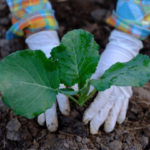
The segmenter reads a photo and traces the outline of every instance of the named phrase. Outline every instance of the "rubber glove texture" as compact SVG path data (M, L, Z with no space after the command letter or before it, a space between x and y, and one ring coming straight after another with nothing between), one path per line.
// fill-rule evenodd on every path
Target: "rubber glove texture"
M55 47L59 45L60 43L57 32L52 30L50 31L41 31L30 36L26 39L26 43L30 49L35 50L42 50L48 58L50 57L50 53L53 47ZM47 110L46 111L46 112L38 116L38 123L43 126L45 123L46 122L47 127L49 131L53 132L57 130L58 126L57 111L57 103L55 102L51 108ZM63 115L67 116L70 114L70 110L69 99L68 97L60 93L56 96L59 107L60 110ZM60 88L64 88L66 87L62 84L60 84Z
M96 97L89 107L85 112L83 116L83 121L86 125L89 121L90 123L90 133L93 134L97 134L99 129L101 125L105 122L104 129L107 132L111 132L114 128L117 121L120 125L125 119L128 106L129 100L132 94L132 88L130 87L125 87L111 86L111 88L106 90L102 92L98 92L97 96ZM99 79L108 68L117 62L126 62L130 60L138 54L140 49L144 46L143 45L141 41L127 34L120 31L114 30L111 34L109 39L109 43L107 44L106 48L102 54L98 65L97 68L96 72L93 74L92 79ZM92 86L90 90L91 92L94 88Z

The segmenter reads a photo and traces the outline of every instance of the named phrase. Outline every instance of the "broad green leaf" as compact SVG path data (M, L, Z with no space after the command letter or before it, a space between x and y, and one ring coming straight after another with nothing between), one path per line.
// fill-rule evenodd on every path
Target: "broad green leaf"
M111 85L120 86L131 86L136 87L143 86L150 78L150 60L148 56L139 54L135 58L130 61L126 63L117 63L113 65L107 70L105 72L101 78L100 80L94 80L94 79L90 81L90 84L94 86L98 91L103 91L109 88L110 88Z
M63 37L60 45L52 50L51 54L52 58L50 58L58 61L57 64L59 69L60 81L62 83L70 87L74 85L76 83L78 83L80 89L83 87L86 82L87 79L91 77L91 75L95 72L98 62L100 58L100 54L99 56L98 51L99 46L97 44L94 40L93 35L83 30L79 29L80 30L74 30L69 32Z
M66 88L68 89L59 89L58 92L64 94L65 95L69 95L67 94L71 95L75 95L80 91L75 91L71 88Z
M19 51L11 54L5 58L0 62L0 90L2 93L2 99L4 103L18 115L20 115L28 118L32 118L35 116L37 116L42 113L47 109L51 108L51 107L56 100L57 91L59 86L59 73L55 63L50 60L48 60L43 52L39 50L34 51L30 50L27 50L23 51Z

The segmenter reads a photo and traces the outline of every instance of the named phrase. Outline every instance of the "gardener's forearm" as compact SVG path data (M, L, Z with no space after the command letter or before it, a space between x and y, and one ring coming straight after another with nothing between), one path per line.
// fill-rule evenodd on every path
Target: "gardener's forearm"
M23 0L17 1L11 0L7 0L7 3L11 11L12 15L12 24L13 24L6 34L6 38L9 39L16 38L14 37L22 36L26 35L27 37L32 34L40 31L47 30L56 30L58 29L58 25L54 15L54 12L50 3L48 0L36 0L32 1L28 0L24 1Z
M116 28L141 40L144 40L148 36L150 32L149 27L150 19L149 6L150 2L148 1L139 0L138 2L134 1L118 0L116 10L112 12L112 15L108 18L106 22L110 25ZM136 8L136 12L135 10Z

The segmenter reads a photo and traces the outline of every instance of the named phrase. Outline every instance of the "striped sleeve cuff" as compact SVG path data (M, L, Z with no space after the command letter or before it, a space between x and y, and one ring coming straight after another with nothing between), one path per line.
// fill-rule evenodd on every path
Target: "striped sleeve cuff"
M107 23L112 26L117 28L118 29L135 37L141 40L144 40L150 33L150 1L148 0L118 0L116 11L117 12L113 11L112 15L106 20Z
M12 24L13 24L7 32L6 34L6 38L8 39L12 39L16 37L22 36L26 33L31 33L44 30L57 30L58 28L58 24L55 18L53 9L52 8L50 2L47 1L49 0L7 0L7 4L8 4L10 9L12 13Z

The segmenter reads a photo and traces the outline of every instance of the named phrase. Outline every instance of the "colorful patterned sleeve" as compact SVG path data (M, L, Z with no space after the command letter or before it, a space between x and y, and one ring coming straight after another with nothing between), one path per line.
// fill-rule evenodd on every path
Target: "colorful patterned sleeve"
M116 11L117 12L113 11L112 15L105 21L112 26L117 28L122 31L127 33L139 39L144 40L150 33L150 0L118 0Z
M54 15L54 11L51 6L50 2L47 0L7 0L7 3L9 7L12 14L12 24L13 24L7 32L6 34L6 38L8 39L12 39L16 37L22 36L26 33L30 33L45 30L49 30L49 29L53 30L57 30L58 28L58 24L56 20Z

